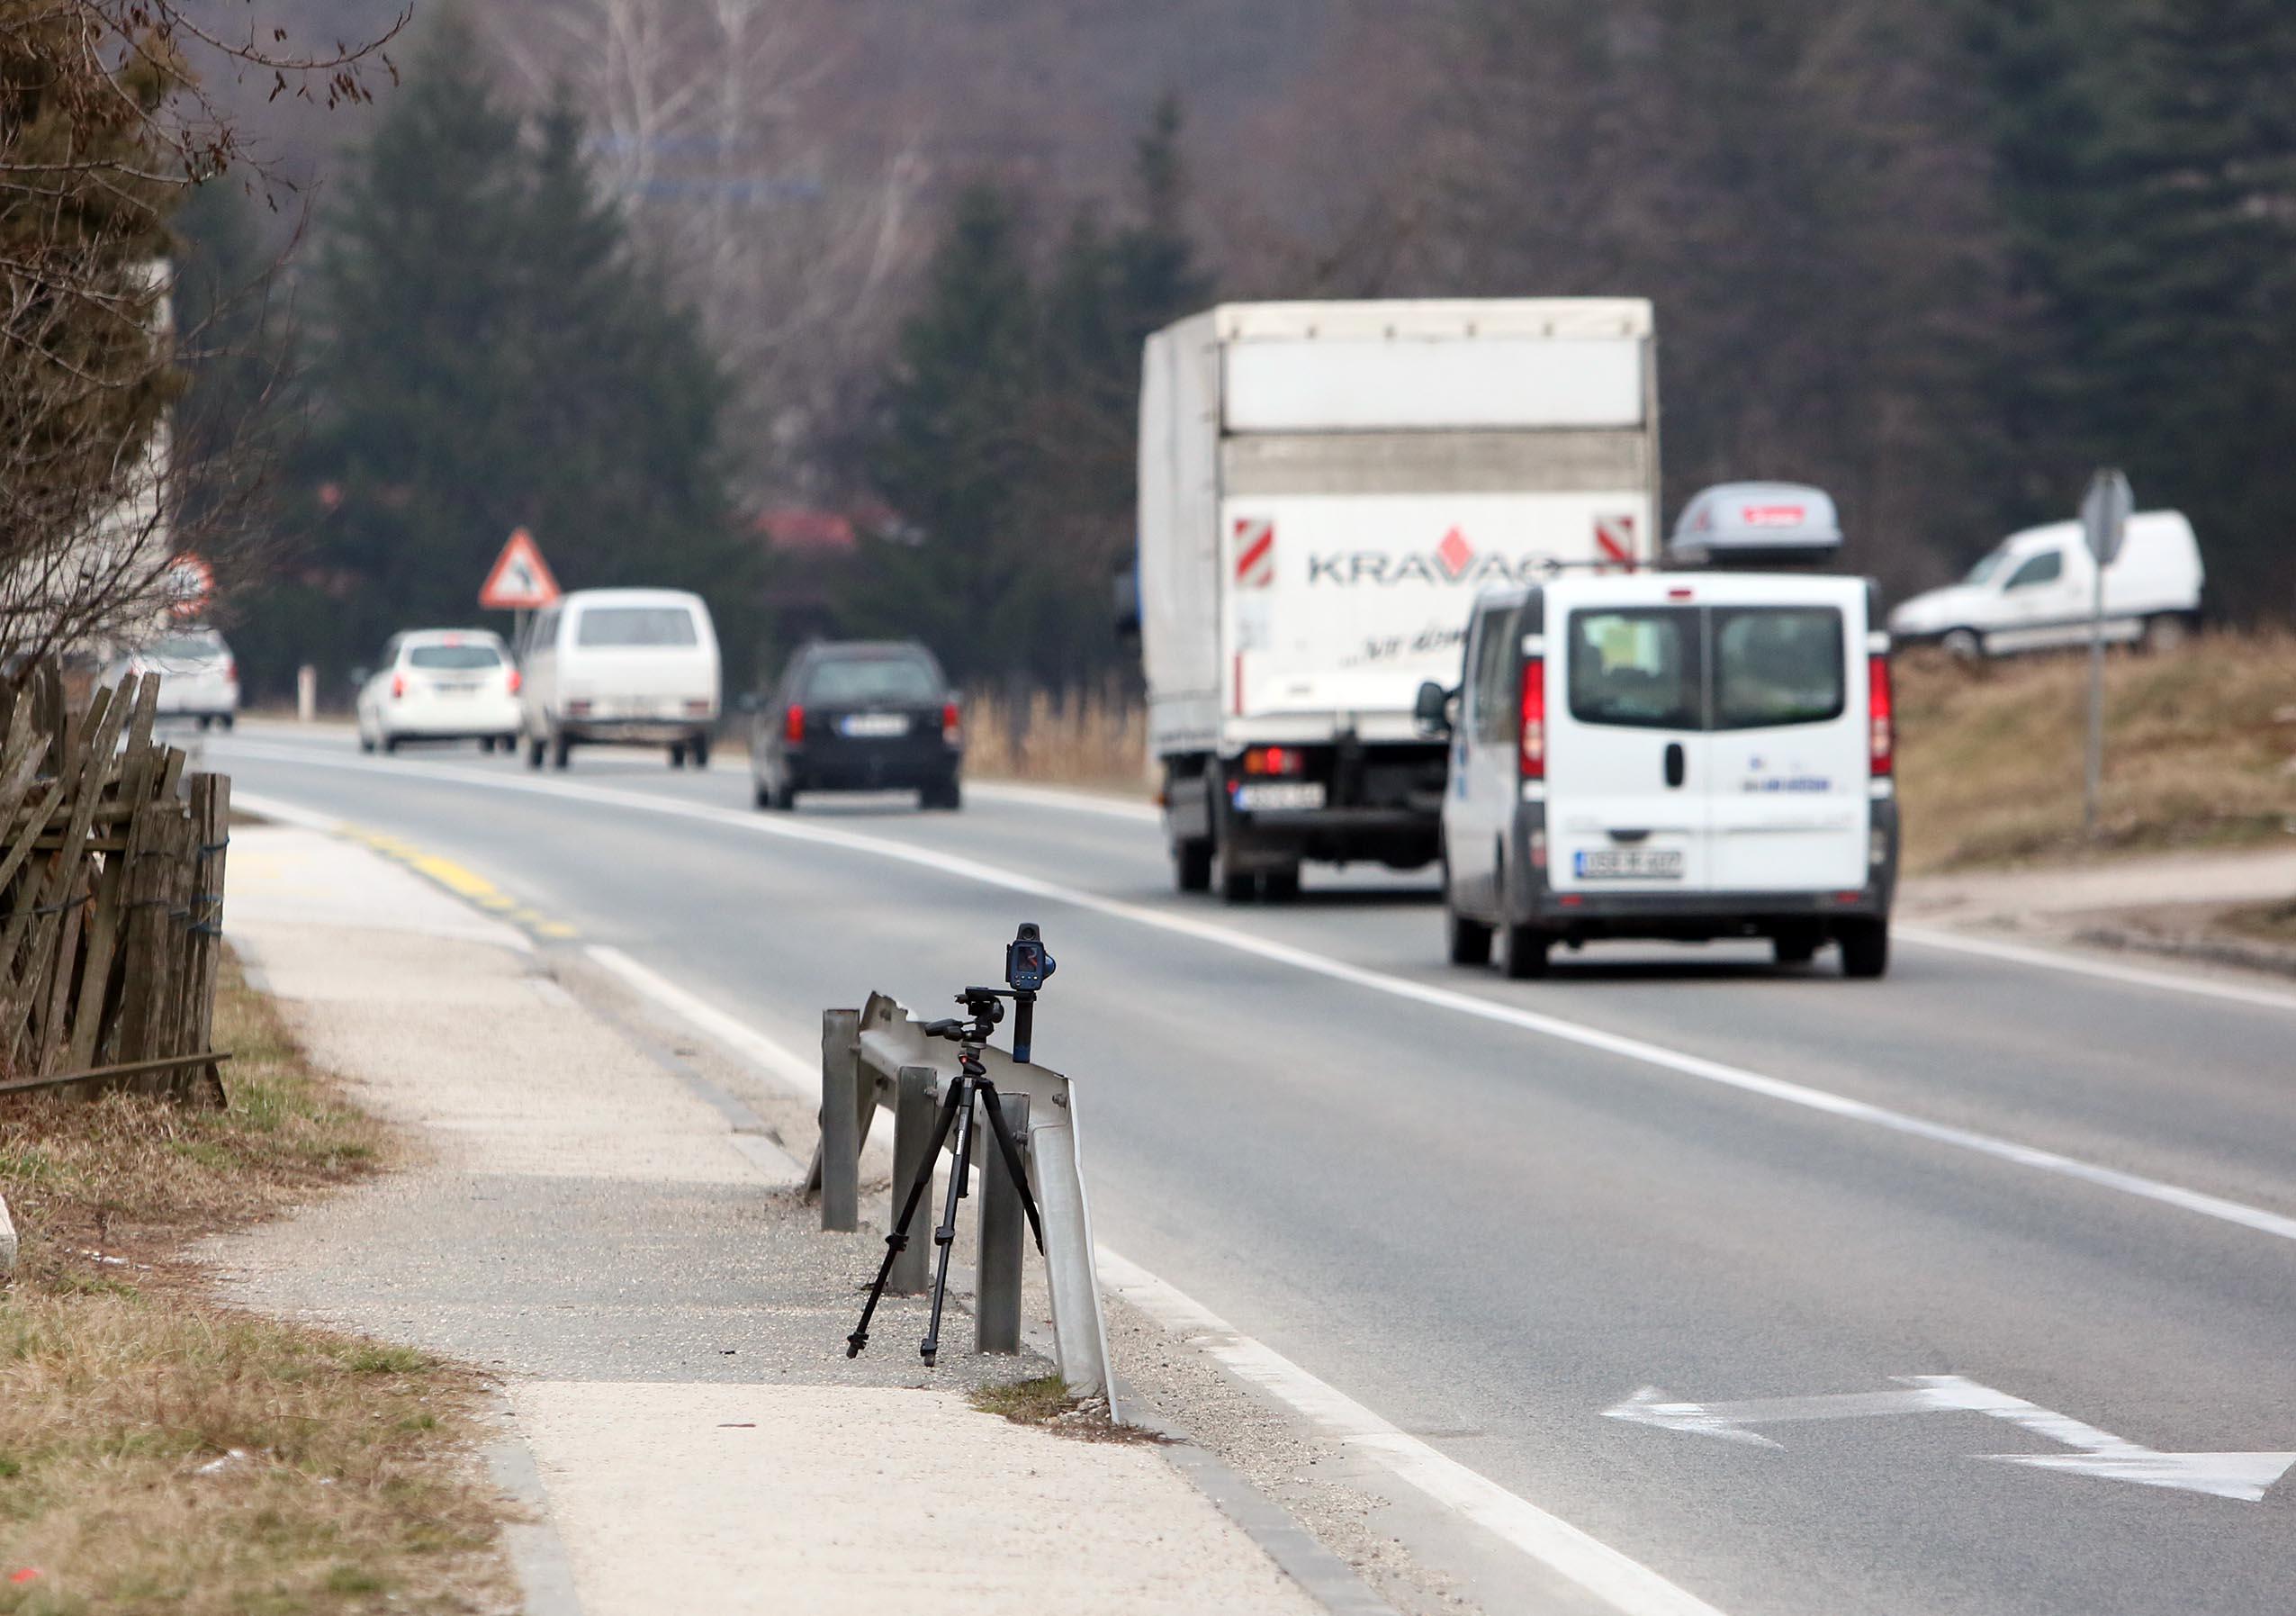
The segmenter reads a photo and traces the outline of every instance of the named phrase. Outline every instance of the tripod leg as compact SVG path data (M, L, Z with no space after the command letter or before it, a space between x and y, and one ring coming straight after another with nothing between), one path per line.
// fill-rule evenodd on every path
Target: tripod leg
M869 1326L887 1283L892 1264L906 1245L908 1227L930 1187L941 1151L955 1118L962 1088L960 1083L942 1106L935 1127L899 1215L887 1239L887 1250L872 1284L858 1326L848 1337L848 1359L855 1357L867 1346Z
M959 1204L967 1191L973 1125L972 1108L973 1090L978 1079L959 1078L956 1088L958 1108L953 1160L943 1219L933 1234L938 1250L928 1332L920 1346L921 1356L928 1368L935 1364L953 1241L956 1234Z
M988 1124L998 1144L1029 1222L1040 1256L1045 1251L1040 1213L1033 1199L1020 1148L1002 1108L1000 1098L994 1086L984 1081L982 1087Z

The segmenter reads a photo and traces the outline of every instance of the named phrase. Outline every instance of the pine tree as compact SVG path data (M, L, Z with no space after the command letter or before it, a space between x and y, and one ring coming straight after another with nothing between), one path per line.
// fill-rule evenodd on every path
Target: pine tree
M436 26L331 220L318 275L325 324L312 371L317 421L303 483L320 495L318 568L295 645L277 652L340 668L399 627L472 620L477 585L510 530L530 528L565 587L645 583L707 591L736 659L747 649L752 590L747 551L735 537L718 422L727 388L692 325L633 251L620 216L601 201L584 159L581 122L563 97L532 128L499 100L466 21L450 12Z

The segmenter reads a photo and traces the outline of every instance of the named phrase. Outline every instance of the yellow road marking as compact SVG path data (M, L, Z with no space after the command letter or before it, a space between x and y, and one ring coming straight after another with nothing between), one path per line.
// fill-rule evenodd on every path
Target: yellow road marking
M525 929L535 936L553 941L566 941L580 935L575 927L550 918L500 889L491 880L454 861L426 852L401 838L347 825L343 834L437 884L457 897Z

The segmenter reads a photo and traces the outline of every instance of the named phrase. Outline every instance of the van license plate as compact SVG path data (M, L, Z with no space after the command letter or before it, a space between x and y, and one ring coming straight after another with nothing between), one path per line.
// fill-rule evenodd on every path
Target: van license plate
M1684 873L1684 853L1679 849L1615 848L1578 851L1574 857L1574 871L1580 880L1680 880Z
M842 735L856 738L887 738L907 735L909 728L909 719L905 714L870 713L851 715L843 718L839 725Z
M1234 790L1234 806L1242 812L1319 810L1325 806L1325 785L1318 781L1241 783Z

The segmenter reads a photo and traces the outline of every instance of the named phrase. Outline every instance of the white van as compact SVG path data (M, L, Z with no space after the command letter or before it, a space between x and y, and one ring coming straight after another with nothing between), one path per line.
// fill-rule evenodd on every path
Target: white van
M545 757L563 770L574 745L666 745L671 767L706 766L721 700L721 658L710 615L699 596L680 591L620 589L577 591L536 614L520 643L520 726L531 766L540 769Z
M1890 613L1890 630L1903 643L1937 643L1960 655L1998 655L2088 642L2096 573L2079 522L2062 521L2014 533L1976 564L1959 583L1913 596ZM2104 573L2104 636L2162 651L2178 645L2196 627L2205 575L2192 528L2183 514L2173 510L2139 513L2129 519L2122 549Z
M1442 817L1449 959L1457 965L1487 963L1496 938L1510 978L1544 975L1551 947L1607 938L1768 937L1780 964L1806 963L1828 942L1840 946L1845 975L1875 978L1885 972L1898 852L1887 637L1876 630L1876 592L1869 580L1834 576L1680 571L1568 578L1483 595L1471 620L1459 691L1422 688L1422 721L1451 737L1450 781Z

